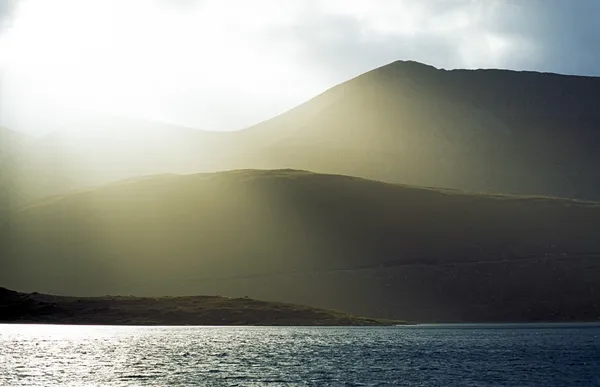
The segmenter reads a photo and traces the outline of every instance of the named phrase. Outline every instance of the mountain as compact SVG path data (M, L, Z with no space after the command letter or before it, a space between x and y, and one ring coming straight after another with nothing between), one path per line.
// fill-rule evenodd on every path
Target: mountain
M146 296L212 294L290 302L348 311L355 314L413 321L476 321L599 320L600 312L600 203L555 198L470 194L452 190L428 189L387 183L339 175L319 174L296 170L237 170L219 173L151 176L122 181L98 188L48 198L25 207L0 232L0 255L3 259L0 284L13 289L71 295L133 294Z
M27 143L30 139L25 135L5 127L0 126L0 155L6 155L13 152L17 151Z
M119 117L95 117L70 124L36 141L31 142L25 151L22 170L26 181L25 188L31 198L36 198L63 193L72 190L97 186L122 179L143 175L170 173L187 173L216 170L226 166L225 158L232 158L224 144L228 141L229 137L227 133L204 131L157 122Z
M211 296L171 297L153 298L104 296L89 298L61 297L36 293L24 294L0 288L0 322L19 323L129 325L243 325L342 326L363 326L396 325L403 322L390 320L372 319L349 315L341 312L291 304L267 302L245 298L232 299L227 297Z
M290 111L246 129L234 132L210 132L150 121L110 117L83 120L69 125L27 147L25 160L21 163L22 191L30 199L96 186L125 178L151 174L212 172L235 169L301 169L324 173L343 174L396 183L490 193L504 193L566 197L590 200L600 200L600 126L600 114L595 108L600 102L600 78L502 70L445 70L412 61L397 61L376 69L336 86Z
M295 109L239 133L244 143L251 144L245 156L247 167L266 168L296 168L322 172L346 174L398 183L485 192L545 195L598 200L600 196L600 170L596 167L600 162L600 114L595 107L600 103L600 78L501 70L444 70L412 61L397 61L369 72L336 86Z

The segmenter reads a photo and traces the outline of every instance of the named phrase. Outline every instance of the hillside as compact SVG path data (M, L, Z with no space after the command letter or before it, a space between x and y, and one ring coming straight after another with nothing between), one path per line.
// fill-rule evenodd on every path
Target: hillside
M600 200L600 173L596 167L600 161L600 114L595 108L600 102L600 78L501 70L443 70L412 61L397 61L366 73L333 88L291 111L250 128L240 134L244 143L253 145L247 149L246 167L307 169L320 172L339 173L405 184L451 188L474 191L545 195Z
M93 187L122 179L145 175L168 173L191 173L205 171L216 171L227 166L226 159L233 156L227 152L226 144L229 139L228 134L194 129L157 122L119 117L96 117L74 122L48 135L30 142L20 153L20 167L21 193L30 199L34 199L78 189Z
M368 326L401 324L400 321L364 318L350 315L340 312L290 304L267 302L245 298L233 298L215 296L166 297L154 298L126 297L112 297L108 296L91 298L63 297L35 293L31 294L18 293L0 287L0 323L92 324L111 325L261 325L324 326Z
M483 321L594 320L600 319L600 204L554 198L470 194L449 190L430 189L390 184L352 177L293 170L238 170L218 173L183 175L168 175L131 179L102 187L49 198L22 209L0 233L0 255L3 259L0 284L13 289L69 295L133 294L143 296L213 294L297 303L348 311L355 314L415 321Z

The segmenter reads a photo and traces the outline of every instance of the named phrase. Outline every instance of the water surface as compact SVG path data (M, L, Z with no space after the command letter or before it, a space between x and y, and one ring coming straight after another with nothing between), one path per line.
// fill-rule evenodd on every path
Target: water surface
M600 324L549 324L517 325L438 325L374 328L246 327L129 327L29 325L0 325L0 386L173 386L267 385L362 386L377 385L454 386L600 386Z

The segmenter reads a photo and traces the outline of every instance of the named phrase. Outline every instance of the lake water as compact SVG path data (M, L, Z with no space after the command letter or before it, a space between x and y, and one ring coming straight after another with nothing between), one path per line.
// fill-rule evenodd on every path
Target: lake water
M541 324L537 325L454 325L369 328L245 327L111 327L34 325L0 325L0 386L184 386L287 385L341 386L386 385L437 386L600 386L600 325L586 324Z

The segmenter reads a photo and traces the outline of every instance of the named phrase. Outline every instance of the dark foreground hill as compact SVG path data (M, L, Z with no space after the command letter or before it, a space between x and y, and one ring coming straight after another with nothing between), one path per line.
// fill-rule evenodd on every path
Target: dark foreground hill
M233 298L213 296L169 297L150 298L130 297L102 297L86 298L64 297L40 294L24 294L0 288L0 322L21 323L86 324L121 325L290 325L294 326L333 325L339 326L358 325L364 326L401 324L401 321L363 318L335 311L290 304L260 301L247 298Z
M355 314L415 321L479 321L600 320L600 207L598 203L538 197L479 195L389 184L345 176L318 174L293 170L238 170L212 174L166 175L129 180L94 189L46 199L19 211L0 232L0 283L12 289L70 295L136 294L145 296L214 294L298 303L348 311Z

